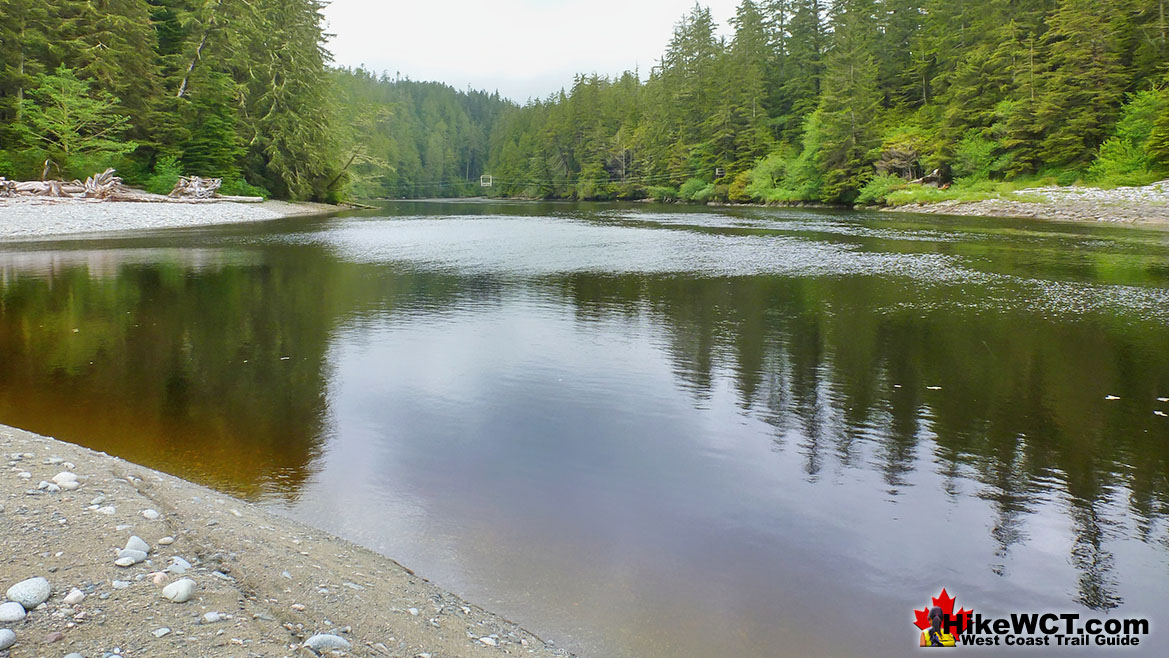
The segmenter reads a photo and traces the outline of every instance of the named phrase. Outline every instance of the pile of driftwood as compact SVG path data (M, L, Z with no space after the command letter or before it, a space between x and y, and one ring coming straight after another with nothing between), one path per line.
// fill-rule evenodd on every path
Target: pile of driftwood
M115 201L156 202L226 201L243 202L263 202L261 197L228 196L219 194L218 190L222 183L221 179L206 179L198 177L182 177L168 196L152 194L126 187L111 167L103 172L89 177L83 182L76 180L68 182L60 180L25 181L10 181L0 176L0 197L32 196L54 198L76 198Z
M195 176L193 177L181 177L176 183L169 196L173 198L183 198L206 199L218 197L217 191L222 184L222 180L217 178L207 179Z

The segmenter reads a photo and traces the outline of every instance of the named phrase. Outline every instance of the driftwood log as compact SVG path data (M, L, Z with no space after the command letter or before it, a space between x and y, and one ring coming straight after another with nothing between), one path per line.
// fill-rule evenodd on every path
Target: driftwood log
M175 198L210 199L218 196L217 192L222 183L222 179L216 178L203 178L196 176L190 177L181 177L168 196Z
M84 183L78 180L67 182L61 180L13 181L0 177L0 197L35 196L39 197L80 198L102 201L155 202L187 203L223 201L249 203L263 203L263 197L252 197L221 195L217 192L222 183L222 179L208 179L197 177L182 177L168 196L157 195L126 187L114 169L111 168L87 178ZM51 163L46 163L47 172Z
M83 193L86 198L109 199L123 192L124 188L122 179L115 175L115 171L112 167L103 172L92 176L86 179L83 188Z

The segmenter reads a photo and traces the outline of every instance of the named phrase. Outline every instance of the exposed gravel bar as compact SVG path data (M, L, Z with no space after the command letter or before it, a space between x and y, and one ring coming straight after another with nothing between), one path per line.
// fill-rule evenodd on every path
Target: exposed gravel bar
M31 239L58 236L150 229L160 229L273 220L293 216L322 214L338 211L336 207L323 204L274 201L255 203L178 201L174 202L121 202L70 198L64 199L22 196L10 198L0 198L0 240Z
M387 558L320 531L274 515L261 508L171 476L101 453L0 425L0 592L27 610L24 617L11 610L10 621L0 622L1 655L16 658L79 655L89 658L152 656L304 656L330 655L411 658L518 656L568 656L520 627L448 593ZM116 555L139 550L148 557L127 567L115 566ZM49 487L56 482L77 482L76 488Z
M1143 187L1122 187L1107 189L1075 186L1067 187L1048 187L1024 189L1003 198L972 202L949 201L930 204L903 206L887 210L936 214L1034 218L1039 219L1158 225L1169 226L1169 179ZM1040 202L1030 200L1038 197L1045 200Z

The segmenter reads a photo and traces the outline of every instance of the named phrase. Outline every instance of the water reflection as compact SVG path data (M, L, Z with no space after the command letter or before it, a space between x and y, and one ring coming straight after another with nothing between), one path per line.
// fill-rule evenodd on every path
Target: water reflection
M259 500L388 553L442 583L598 656L839 653L900 656L913 639L907 610L944 585L984 607L1010 611L1051 606L1152 613L1167 606L1169 474L1169 398L1169 261L1164 234L1014 222L757 211L663 213L589 206L399 204L366 218L306 223L280 234L232 229L61 245L24 245L0 254L0 421L75 441ZM817 630L844 600L878 612L833 635Z

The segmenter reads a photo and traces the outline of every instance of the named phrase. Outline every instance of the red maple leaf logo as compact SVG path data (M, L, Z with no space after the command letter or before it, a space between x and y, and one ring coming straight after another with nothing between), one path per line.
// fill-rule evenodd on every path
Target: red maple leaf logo
M935 606L940 607L943 613L951 619L955 619L954 607L956 598L949 595L944 587L939 596L931 598L932 604L923 609L914 611L915 617L915 626L924 631L930 628L929 613L930 607ZM957 619L959 624L958 633L964 632L969 624L969 617L973 610L967 610L963 607L957 612Z

